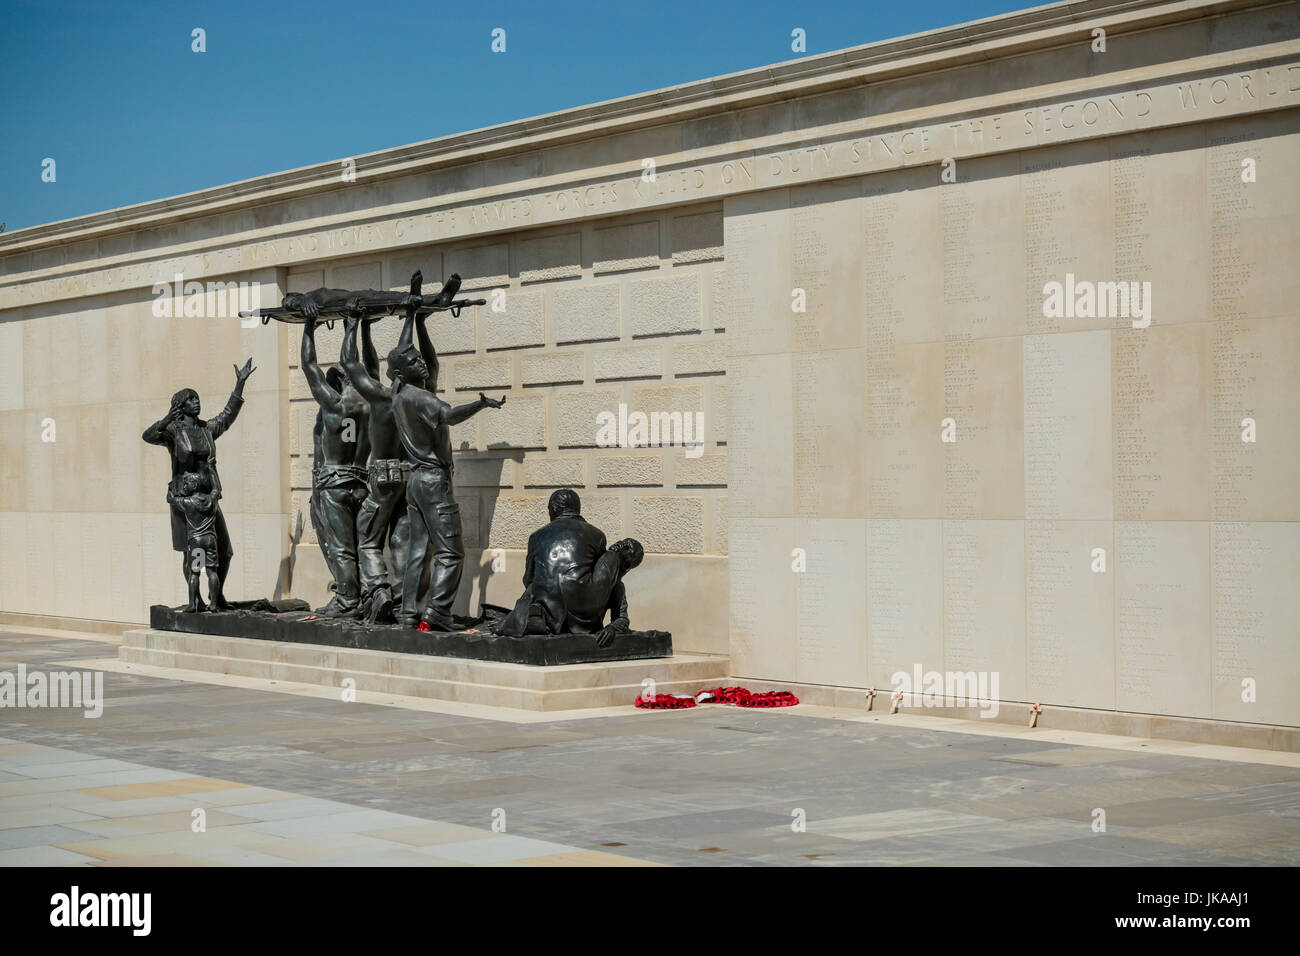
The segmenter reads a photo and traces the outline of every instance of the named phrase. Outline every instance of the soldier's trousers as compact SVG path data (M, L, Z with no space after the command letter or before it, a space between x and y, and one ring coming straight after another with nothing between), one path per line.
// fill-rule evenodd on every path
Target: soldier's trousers
M311 506L313 525L328 568L333 576L338 603L344 611L354 609L359 604L362 582L358 561L358 522L361 508L367 496L367 488L358 481L324 488L318 486L313 492Z
M372 473L368 496L360 509L358 520L358 555L364 600L378 587L389 584L395 600L400 607L409 548L409 516L407 507L405 482L381 483ZM385 542L390 542L393 572L390 578L384 556Z
M442 468L420 464L413 468L406 491L410 541L403 589L402 622L412 627L421 615L419 608L419 587L426 556L432 557L429 586L423 612L430 616L450 617L463 569L464 551L459 505L453 499L450 473Z

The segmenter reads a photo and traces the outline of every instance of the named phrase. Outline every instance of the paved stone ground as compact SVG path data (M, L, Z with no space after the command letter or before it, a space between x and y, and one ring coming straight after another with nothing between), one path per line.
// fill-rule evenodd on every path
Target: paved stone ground
M651 862L682 865L1247 865L1300 863L1300 768L1179 756L723 707L522 724L108 672L104 715L92 720L72 710L0 709L0 863L269 863L571 865ZM0 670L60 668L57 662L107 656L104 643L0 632ZM205 807L208 832L191 833L191 812ZM1092 832L1093 809L1106 810L1106 833ZM497 809L505 811L507 835L490 832ZM806 832L791 830L796 808L806 813Z

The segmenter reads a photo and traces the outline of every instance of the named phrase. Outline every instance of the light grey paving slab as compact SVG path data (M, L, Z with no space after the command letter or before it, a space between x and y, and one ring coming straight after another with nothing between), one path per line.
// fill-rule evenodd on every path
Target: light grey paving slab
M0 831L17 828L81 822L98 820L103 818L91 814L61 806L48 806L23 809L0 809Z
M58 825L18 827L0 830L0 850L9 850L61 843L66 843L95 838L91 833Z
M319 817L336 814L357 812L359 808L351 804L313 798L295 798L286 800L259 803L226 805L227 812L263 822L285 820L294 820Z
M22 766L14 771L23 776L36 779L42 779L128 772L137 772L143 769L139 765L119 760L96 758L91 759L78 759L65 762L35 764Z
M47 845L43 845L0 851L0 868L9 867L47 867L92 864L98 862L95 858Z
M282 819L244 825L250 830L277 836L299 838L327 837L331 834L352 833L426 823L430 821L384 811L350 809L343 812L289 819Z
M481 865L508 862L542 856L573 852L576 848L569 845L511 835L505 835L500 838L441 844L427 847L412 848L417 852L446 859Z

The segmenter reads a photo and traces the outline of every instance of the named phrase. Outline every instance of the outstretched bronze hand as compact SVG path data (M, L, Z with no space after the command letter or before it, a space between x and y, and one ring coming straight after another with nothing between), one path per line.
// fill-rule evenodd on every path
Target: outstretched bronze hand
M251 356L242 368L235 366L235 371L237 378L237 385L242 385L256 369L252 364Z
M503 395L502 399L498 400L489 399L480 391L480 400L485 407L498 408L502 407L506 400L506 396Z

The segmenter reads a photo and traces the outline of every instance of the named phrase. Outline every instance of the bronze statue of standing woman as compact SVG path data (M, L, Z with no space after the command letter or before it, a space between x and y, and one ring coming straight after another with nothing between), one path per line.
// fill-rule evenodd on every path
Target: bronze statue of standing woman
M192 567L193 561L202 564L209 560L210 549L196 549L195 556L189 553L187 546L193 515L189 520L179 502L193 491L205 496L213 521L211 527L216 539L217 575L209 577L209 605L211 610L226 610L232 607L224 597L223 588L234 551L219 503L221 485L216 463L215 442L235 421L243 404L242 392L246 381L255 369L250 358L242 368L236 367L236 385L226 405L221 412L206 421L199 418L201 403L194 389L182 389L173 396L168 414L145 430L142 437L145 442L166 447L171 455L172 477L169 487L173 549L183 553L182 570L188 580L204 568ZM197 597L197 589L192 588L190 610L207 609Z

